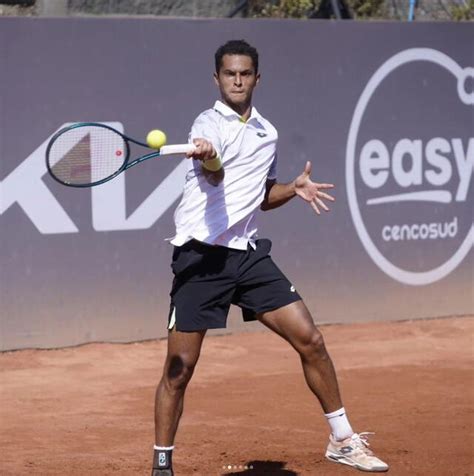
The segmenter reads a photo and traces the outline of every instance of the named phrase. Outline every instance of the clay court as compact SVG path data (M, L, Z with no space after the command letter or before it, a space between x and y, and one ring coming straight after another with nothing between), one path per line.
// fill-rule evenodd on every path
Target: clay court
M166 340L130 344L91 344L67 349L14 351L1 354L1 475L149 475L153 440L153 405L155 388L166 353ZM346 408L357 431L376 431L371 441L378 454L390 464L392 475L473 475L473 368L472 341L474 317L463 317L399 322L322 326L326 342L338 370ZM316 402L306 387L296 353L279 337L263 330L258 332L206 337L200 362L188 390L184 414L177 438L174 458L176 475L339 475L360 474L355 470L329 462L324 457L328 428Z

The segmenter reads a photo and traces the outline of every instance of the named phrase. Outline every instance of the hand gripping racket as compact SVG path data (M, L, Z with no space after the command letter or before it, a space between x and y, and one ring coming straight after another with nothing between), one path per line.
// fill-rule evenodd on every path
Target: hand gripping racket
M46 164L48 171L55 180L64 185L71 187L89 187L99 185L112 179L122 172L137 164L149 159L165 155L178 154L185 154L195 150L195 146L191 144L166 145L157 150L132 160L130 160L130 142L151 149L146 144L126 136L110 126L99 123L87 122L89 123L77 123L61 129L52 137L47 146L46 153Z

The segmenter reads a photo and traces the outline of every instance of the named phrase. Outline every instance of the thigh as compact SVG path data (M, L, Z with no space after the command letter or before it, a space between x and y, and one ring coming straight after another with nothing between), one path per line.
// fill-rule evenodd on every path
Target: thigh
M243 309L244 316L244 320L253 320L257 319L257 314L265 313L269 311L278 309L301 299L295 288L285 275L274 262L269 254L271 243L267 240L259 240L257 243L257 249L248 253L245 260L239 267L238 285L233 297L232 302Z
M258 320L289 342L294 348L298 350L311 343L315 338L320 336L320 333L313 321L311 314L302 300L295 302L274 310L258 314L257 315Z
M165 373L172 378L182 373L184 369L194 368L199 358L203 340L205 336L206 330L193 332L181 332L174 329L168 333L168 347L165 365Z
M218 280L205 282L193 281L187 282L173 288L171 295L170 310L168 320L168 329L174 329L185 332L192 332L201 330L226 327L228 313L234 289L234 285L231 281L222 279Z
M175 248L173 255L172 269L175 276L171 292L171 302L167 328L191 332L213 328L225 328L227 316L235 286L232 270L232 251L222 247L212 247L192 240L180 248Z

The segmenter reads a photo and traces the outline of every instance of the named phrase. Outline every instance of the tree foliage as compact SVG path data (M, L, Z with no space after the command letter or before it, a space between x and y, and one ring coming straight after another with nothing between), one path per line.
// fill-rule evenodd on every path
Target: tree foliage
M323 0L249 0L248 15L254 17L293 18L308 18L318 10ZM386 19L391 17L389 13L390 5L395 5L394 1L382 0L344 0L347 6L355 19ZM474 20L474 0L447 0L448 4L446 7L444 0L437 0L439 4L444 10L445 15L455 20ZM429 3L435 0L417 0L418 7L425 7L429 5L432 10L433 5ZM408 11L408 0L404 0L401 4L405 5ZM398 2L400 8L400 2Z
M379 18L383 16L384 10L384 0L347 0L347 4L349 8L353 13L356 19L357 18L365 19L370 18Z
M257 17L286 18L307 18L317 7L321 0L280 0L276 1L260 0L249 0L249 12L250 16Z
M468 0L462 5L458 5L454 6L451 10L451 14L453 19L458 21L469 20L474 20L474 0Z

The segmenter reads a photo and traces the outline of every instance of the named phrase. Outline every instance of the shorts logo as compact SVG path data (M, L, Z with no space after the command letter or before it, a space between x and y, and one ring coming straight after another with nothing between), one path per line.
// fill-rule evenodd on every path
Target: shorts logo
M346 182L349 205L355 228L366 251L378 267L393 279L409 285L426 285L444 278L460 264L472 248L474 240L474 229L472 221L472 178L474 167L474 140L472 128L472 119L474 111L474 68L458 65L451 57L434 49L414 48L399 52L382 64L369 80L358 101L350 127L346 151Z
M290 291L294 293L295 291L296 293L296 290L294 286L292 285L291 284Z

